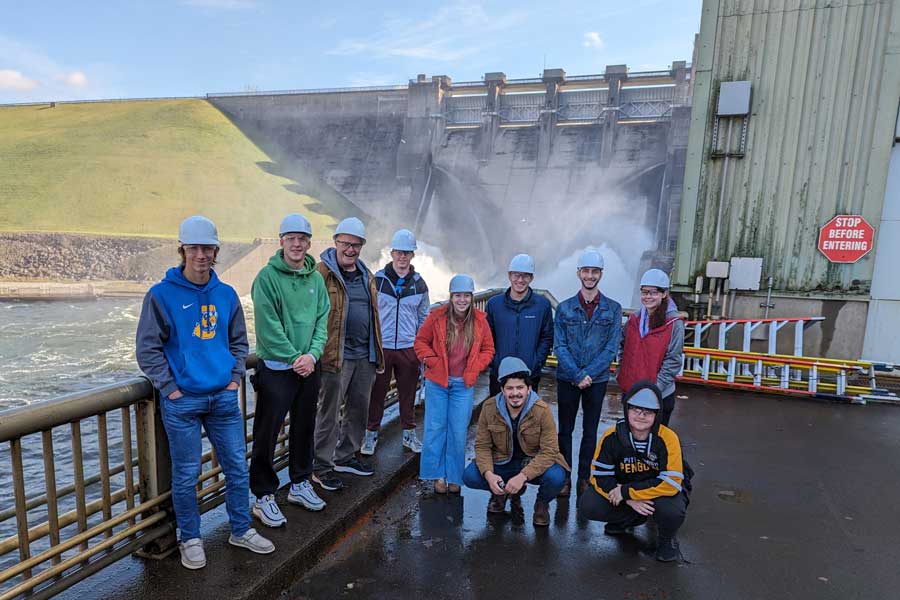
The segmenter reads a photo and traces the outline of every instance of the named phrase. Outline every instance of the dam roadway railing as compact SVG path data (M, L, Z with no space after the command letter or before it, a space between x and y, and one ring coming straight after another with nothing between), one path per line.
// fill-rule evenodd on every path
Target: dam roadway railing
M165 555L176 545L170 486L171 469L167 439L161 418L158 394L146 378L136 377L121 382L0 413L0 446L8 447L8 466L0 459L0 469L11 475L12 490L0 490L0 600L19 598L49 598L132 553L151 558ZM225 482L214 453L204 435L201 471L196 487L201 514L224 502ZM239 398L247 447L252 441L252 421L255 409L255 397L245 375L240 382ZM277 440L275 469L283 469L288 461L287 430L284 426ZM475 305L482 310L489 298L505 290L493 289L476 293ZM252 353L247 360L248 374L256 367L257 357ZM385 405L390 406L398 402L393 385Z

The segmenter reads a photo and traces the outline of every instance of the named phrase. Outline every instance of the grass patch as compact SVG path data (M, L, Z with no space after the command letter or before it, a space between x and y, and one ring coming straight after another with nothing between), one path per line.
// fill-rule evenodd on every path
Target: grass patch
M231 122L209 103L200 99L68 104L45 106L0 107L0 231L60 231L99 234L175 237L180 220L196 213L213 218L223 239L246 241L259 237L275 237L280 219L289 212L302 212L311 220L316 238L328 239L337 221L351 213L346 205L338 206L284 189L293 181L267 173L258 165L271 159L240 132Z

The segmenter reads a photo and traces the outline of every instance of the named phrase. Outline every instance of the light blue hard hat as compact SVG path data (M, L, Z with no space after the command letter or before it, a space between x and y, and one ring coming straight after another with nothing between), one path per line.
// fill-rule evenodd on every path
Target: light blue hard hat
M216 226L211 220L203 216L196 215L186 218L180 225L179 229L178 240L181 244L196 245L206 245L219 246L219 241Z
M456 293L470 293L474 294L475 288L474 281L470 276L463 274L457 274L451 280L449 286L449 291L451 294Z
M517 272L531 274L533 275L535 267L533 258L526 254L518 254L512 258L509 264L508 272Z
M580 256L577 263L577 269L588 268L595 268L604 269L604 261L602 256L597 250L585 250Z
M366 241L365 227L361 220L355 217L350 217L341 221L337 226L335 230L335 237L340 234L353 235Z
M640 286L650 286L662 289L666 289L670 288L670 279L666 273L659 269L650 269L643 274L640 281Z
M641 388L631 395L626 397L625 402L628 405L653 410L660 410L660 400L657 389L653 386L649 386Z
M391 243L391 249L400 251L413 252L417 249L416 239L413 233L407 229L400 229L394 233Z
M527 373L530 377L531 373L524 361L517 357L512 356L508 356L503 358L499 365L497 379L500 380L510 375L523 372Z
M310 222L302 215L298 213L293 213L286 216L281 222L279 230L279 235L282 236L289 233L303 233L309 236L312 236L312 230Z

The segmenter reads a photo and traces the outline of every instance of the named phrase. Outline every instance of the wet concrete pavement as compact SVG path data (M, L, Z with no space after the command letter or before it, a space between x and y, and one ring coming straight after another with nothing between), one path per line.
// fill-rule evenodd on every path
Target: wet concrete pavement
M522 598L809 598L900 598L900 526L895 507L900 497L900 407L879 405L852 406L683 386L672 423L696 472L687 520L679 535L687 563L662 564L652 556L653 537L645 526L637 529L635 536L622 539L604 536L603 525L575 518L575 497L552 504L550 528L534 528L530 519L536 490L532 485L524 498L524 517L486 517L487 493L464 489L462 496L436 497L426 485L413 481L406 484L289 591L290 598ZM606 408L601 429L612 424L622 410L614 397ZM551 399L552 386L541 393Z

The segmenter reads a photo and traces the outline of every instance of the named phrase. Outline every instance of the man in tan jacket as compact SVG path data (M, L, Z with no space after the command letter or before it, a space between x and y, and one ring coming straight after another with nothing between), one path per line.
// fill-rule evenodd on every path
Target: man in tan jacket
M359 254L366 241L364 224L358 219L351 217L339 222L333 238L335 246L322 252L317 268L324 279L330 305L327 327L328 335L320 361L321 383L315 428L315 459L313 481L329 492L340 490L344 483L334 472L370 477L374 472L371 466L359 460L357 454L361 446L367 422L369 400L375 375L385 369L376 291L372 274L359 258Z
M568 479L570 468L559 451L556 425L549 405L538 397L530 385L531 373L523 361L516 357L506 357L501 361L498 371L501 393L485 402L478 421L475 445L475 460L465 469L463 481L468 488L488 490L493 494L487 509L489 513L504 513L508 497L517 503L528 482L539 486L532 519L535 526L549 526L549 503L556 497Z

